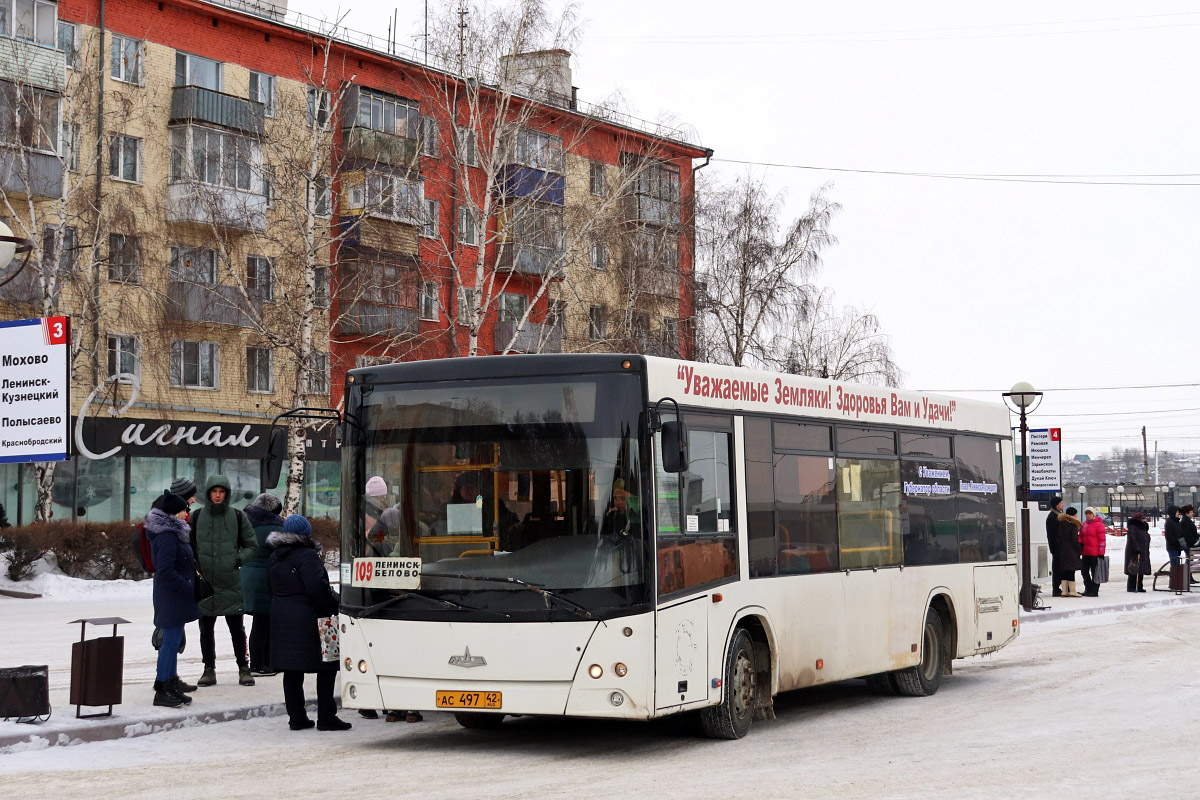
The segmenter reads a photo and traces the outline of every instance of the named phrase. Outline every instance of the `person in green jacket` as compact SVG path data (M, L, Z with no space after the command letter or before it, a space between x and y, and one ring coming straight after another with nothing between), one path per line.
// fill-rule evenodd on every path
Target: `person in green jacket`
M232 508L229 503L231 487L225 475L215 474L206 482L203 496L206 502L192 516L191 523L193 548L201 574L213 587L214 595L199 602L201 643L204 671L196 686L211 686L216 683L215 662L215 630L217 617L224 616L230 632L232 644L239 671L239 684L247 686L254 685L254 679L248 666L241 581L239 568L256 557L258 547L252 524L241 510Z

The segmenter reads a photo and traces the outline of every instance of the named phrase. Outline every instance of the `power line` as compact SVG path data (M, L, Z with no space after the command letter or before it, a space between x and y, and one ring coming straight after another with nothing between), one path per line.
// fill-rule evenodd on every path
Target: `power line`
M1133 416L1143 416L1147 415L1180 413L1200 411L1200 407L1193 407L1191 408L1154 410L1110 412L1047 413L1041 414L1038 416L1057 417Z
M1022 177L1018 174L1008 175L998 175L877 170L770 162L714 157L712 161L753 166L855 174L881 175L951 180L1040 184L1073 185L1152 186L1167 186L1190 187L1200 186L1198 182L1166 181L1144 181L1122 180L1092 179L1082 176L1077 179ZM1183 178L1200 177L1200 173L1179 173L1159 176L1149 175L1145 177L1176 177Z
M1044 392L1098 391L1127 390L1173 388L1188 388L1200 386L1200 383L1179 383L1173 384L1137 385L1117 386L1077 387L1058 387L1038 390ZM1006 388L1002 389L915 389L910 391L934 393L1004 393L1010 390Z

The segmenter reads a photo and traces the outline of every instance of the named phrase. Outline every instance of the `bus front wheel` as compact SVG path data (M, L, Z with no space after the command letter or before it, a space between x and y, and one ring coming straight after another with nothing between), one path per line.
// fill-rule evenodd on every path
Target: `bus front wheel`
M739 739L745 736L752 724L756 694L756 672L751 638L744 629L738 629L731 642L725 665L723 698L720 704L702 709L700 713L701 726L706 736L717 739Z
M922 655L919 665L892 673L898 692L904 695L919 697L932 695L938 690L944 666L945 644L942 618L934 608L928 608L922 635Z
M456 720L460 726L470 729L495 729L500 727L503 721L505 715L501 714L496 714L473 712L461 712L454 714Z

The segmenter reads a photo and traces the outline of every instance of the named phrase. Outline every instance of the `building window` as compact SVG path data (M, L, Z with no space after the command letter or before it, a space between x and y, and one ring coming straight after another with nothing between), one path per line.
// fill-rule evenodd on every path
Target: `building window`
M463 325L470 325L473 319L476 291L472 288L460 287L459 293L458 322Z
M247 258L246 288L249 295L261 302L274 301L273 291L274 285L272 260L266 257L251 255Z
M307 90L307 116L306 123L310 128L315 124L319 129L324 129L328 126L330 98L328 90L309 86Z
M422 128L421 143L421 154L435 158L438 156L439 140L439 126L437 120L431 117L421 117Z
M108 280L116 282L135 283L139 282L140 252L140 245L137 237L120 234L109 234L109 247Z
M274 391L273 376L273 350L265 347L255 347L251 346L246 349L246 383L248 392L263 393L270 393Z
M56 45L57 28L57 4L48 0L16 0L13 37L52 47ZM6 15L10 6L9 0L5 0L2 4ZM8 34L7 24L3 33Z
M602 196L607 193L607 186L605 168L604 164L597 162L590 162L590 191L592 195Z
M137 183L141 183L142 139L118 134L112 136L110 143L110 177L122 181Z
M589 309L589 339L593 341L604 341L607 337L607 312L604 306L591 306Z
M649 315L645 313L634 313L631 318L631 332L640 345L645 343L649 337L650 329Z
M421 125L421 120L416 103L366 90L360 90L357 123L359 127L411 139L417 138Z
M80 147L81 125L63 120L60 138L59 155L68 169L78 172L80 168Z
M75 227L68 226L62 229L62 247L60 252L57 246L56 240L59 226L47 225L43 227L43 245L42 256L43 264L57 264L59 277L64 278L74 275L78 245L77 231Z
M75 23L65 22L60 20L57 24L57 49L64 53L67 68L77 69L80 65L79 58L80 45L79 36L79 28Z
M175 86L195 86L219 92L222 88L222 64L214 60L193 55L177 52L176 57L176 67Z
M436 321L438 319L439 297L438 281L424 281L422 284L419 308L420 315L420 319Z
M260 143L255 138L198 126L169 128L170 158L168 179L171 184L195 180L208 185L225 187L248 192L261 193L265 191L265 180L255 180L256 169L261 161Z
M114 35L112 39L111 58L111 77L118 81L136 85L143 85L144 69L145 45L143 41L123 36Z
M219 387L219 345L214 342L188 341L175 340L171 342L170 365L170 382L172 386L191 388L200 388L213 389Z
M425 206L425 213L424 222L421 232L421 236L428 238L438 238L439 216L438 200L425 198L424 202Z
M26 148L55 155L59 154L59 137L61 130L58 95L25 88L19 88L6 82L0 92L0 143Z
M557 136L528 128L522 128L517 132L513 155L515 163L548 172L562 173L564 171L562 138Z
M251 71L249 77L249 98L263 105L265 117L275 117L275 76L259 72Z
M321 175L309 183L308 196L308 207L316 217L330 217L332 203L331 194L331 184L328 176Z
M499 320L503 322L518 322L524 318L527 303L527 299L525 295L513 293L502 293L500 299L498 314Z
M326 309L330 307L329 284L329 267L318 266L313 268L313 273L314 291L313 297L314 307L318 309Z
M565 335L566 328L567 306L567 302L563 300L550 300L547 316L547 323L553 327L559 332L560 336Z
M458 210L458 239L460 243L473 246L477 244L477 222L474 210L466 206L461 206Z
M315 352L310 355L310 361L307 382L307 393L317 395L327 395L329 391L329 361L327 353Z
M114 377L118 375L124 375L116 380L121 383L127 384L140 375L140 344L137 337L131 335L115 334L108 334L107 339L108 358L107 362L108 366L107 377Z
M172 282L185 282L203 285L215 286L218 282L218 260L216 250L183 246L172 246L170 254L169 277Z
M367 213L396 221L424 225L425 219L423 196L423 182L407 180L399 176L386 173L370 171L366 177L366 195Z
M593 239L591 243L590 257L591 268L604 271L607 267L607 250L605 242Z
M676 318L663 318L663 342L669 356L679 356L679 320Z
M456 127L456 156L461 164L472 167L477 166L476 132L472 128L462 127Z

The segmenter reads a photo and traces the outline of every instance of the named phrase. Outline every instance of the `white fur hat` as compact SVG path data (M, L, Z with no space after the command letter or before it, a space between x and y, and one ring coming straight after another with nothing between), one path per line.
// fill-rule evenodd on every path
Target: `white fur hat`
M366 496L371 497L381 497L387 495L387 486L385 481L379 476L374 476L369 478L366 484L365 491Z

